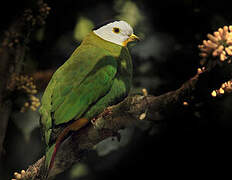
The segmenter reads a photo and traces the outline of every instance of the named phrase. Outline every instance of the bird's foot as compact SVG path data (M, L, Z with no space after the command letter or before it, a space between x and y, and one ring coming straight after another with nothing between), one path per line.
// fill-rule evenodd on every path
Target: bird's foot
M95 123L98 118L99 117L94 117L91 121L91 122L95 127Z
M104 111L99 115L104 118L104 119L112 114L112 108L110 107L105 108Z
M91 122L95 127L96 125L96 121L101 118L105 119L106 118L112 114L112 108L110 107L106 107L108 108L105 108L103 112L96 117L94 117L91 121Z
M95 124L96 120L100 118L104 118L105 120L106 117L111 115L112 113L112 108L110 107L106 107L108 108L105 108L103 112L96 117L95 117L91 120L92 124Z

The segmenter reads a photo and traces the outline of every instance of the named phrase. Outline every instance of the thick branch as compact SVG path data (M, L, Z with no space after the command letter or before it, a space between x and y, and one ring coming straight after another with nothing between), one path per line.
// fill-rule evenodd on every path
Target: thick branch
M198 102L203 97L211 98L210 93L212 89L217 87L218 83L222 83L228 79L226 78L221 78L220 82L215 82L215 84L208 83L209 79L215 71L204 71L196 74L193 78L186 82L178 89L174 91L169 92L156 97L154 96L144 96L140 95L130 96L120 103L116 105L109 107L101 114L98 117L93 123L82 129L67 139L60 148L57 154L54 167L50 173L50 176L53 176L67 169L74 163L82 161L85 159L89 151L93 149L96 144L107 138L111 136L118 136L117 131L131 125L136 125L136 123L141 122L141 119L148 120L156 120L158 113L165 111L170 108L177 106L183 105L183 102L187 101L190 103ZM43 177L47 173L40 168L44 165L39 164L41 163L45 163L41 160L40 163L33 167L38 169L38 174L34 174L29 178ZM140 115L145 113L142 119ZM26 170L29 174L30 169Z

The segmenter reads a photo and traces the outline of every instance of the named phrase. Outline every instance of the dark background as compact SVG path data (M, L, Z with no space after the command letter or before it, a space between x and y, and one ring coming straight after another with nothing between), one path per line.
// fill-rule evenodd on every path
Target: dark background
M206 33L212 33L220 27L232 24L232 11L228 1L202 1L198 0L160 1L146 1L138 0L124 1L120 0L116 1L100 0L96 1L90 0L79 1L75 0L57 1L47 0L47 4L52 8L45 26L34 33L31 40L23 68L24 73L29 74L39 71L51 71L59 67L70 55L80 42L74 35L76 25L80 22L82 16L94 25L98 24L110 19L117 19L125 17L132 21L135 34L141 36L143 40L135 46L130 47L134 65L134 89L146 88L150 94L157 95L179 88L183 82L194 76L199 65L199 51L197 47L206 37ZM231 107L232 103L230 95L220 99L204 102L197 106L179 107L163 114L155 123L152 130L142 130L138 128L132 128L126 130L125 137L129 142L121 146L114 142L103 143L103 147L115 150L103 157L98 157L94 151L86 162L87 172L79 179L98 179L102 178L117 179L131 178L135 176L140 179L155 178L160 175L164 176L169 175L173 177L183 177L187 179L193 176L206 176L218 174L222 175L226 173L231 163ZM37 112L28 112L22 115L16 107L9 122L4 146L5 150L4 156L0 163L0 179L12 179L13 172L25 169L43 155L44 147L38 122L39 116ZM34 1L28 0L17 1L8 0L6 4L0 6L0 31L2 35L7 28L17 17L21 15L24 9L33 5ZM73 169L60 175L55 179L76 179L75 175L71 176L75 171L86 172L82 167L77 170ZM135 16L125 13L129 11L140 16ZM40 97L44 89L42 85L40 89ZM128 6L128 10L123 8Z

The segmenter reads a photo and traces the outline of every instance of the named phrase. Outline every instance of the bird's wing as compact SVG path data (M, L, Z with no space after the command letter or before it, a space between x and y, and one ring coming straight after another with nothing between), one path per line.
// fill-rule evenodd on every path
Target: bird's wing
M55 85L51 94L51 112L53 115L54 122L56 125L68 122L74 118L77 119L93 104L100 98L107 94L111 87L115 76L117 72L117 63L116 59L112 56L110 56L109 52L102 49L93 47L89 48L85 48L84 50L80 50L77 54L72 55L70 59L54 74L54 80Z

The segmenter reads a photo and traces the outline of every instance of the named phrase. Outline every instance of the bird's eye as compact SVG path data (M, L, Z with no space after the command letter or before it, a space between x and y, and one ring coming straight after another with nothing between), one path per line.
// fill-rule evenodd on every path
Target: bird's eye
M120 29L116 27L114 27L113 30L114 33L119 33L120 31Z

